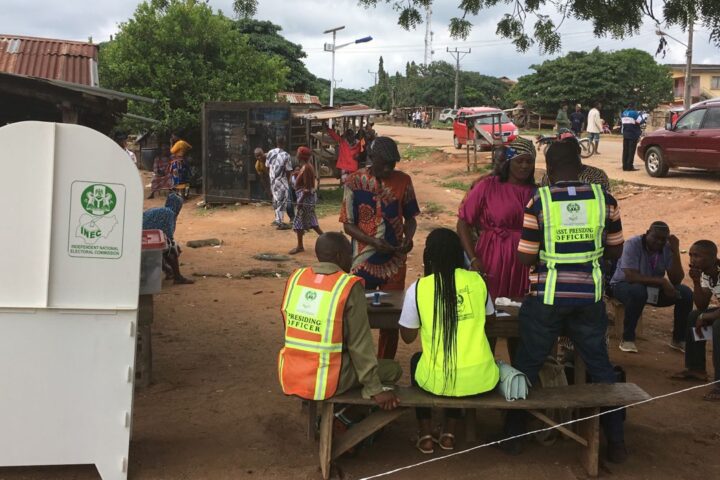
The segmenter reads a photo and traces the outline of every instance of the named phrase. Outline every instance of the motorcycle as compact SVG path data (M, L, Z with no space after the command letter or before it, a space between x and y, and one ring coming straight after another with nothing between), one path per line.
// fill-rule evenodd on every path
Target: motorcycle
M560 129L557 134L548 136L537 135L536 140L536 144L538 145L538 149L542 149L543 154L546 155L548 149L551 144L563 138L567 138L568 134L576 138L580 146L581 150L580 154L581 158L588 158L595 153L595 144L588 138L578 138L570 129Z

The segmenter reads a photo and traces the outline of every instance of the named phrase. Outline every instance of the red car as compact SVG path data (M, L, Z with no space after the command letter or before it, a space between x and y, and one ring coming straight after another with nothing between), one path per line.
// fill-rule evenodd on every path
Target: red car
M689 110L678 119L674 126L668 123L666 129L662 129L648 133L643 137L637 149L637 155L644 160L647 173L654 177L663 177L667 175L669 169L685 167L701 169L711 171L720 171L720 101L700 103Z
M496 123L494 133L493 130L493 117L489 116L476 118L473 120L475 124L481 126L489 135L493 135L497 140L501 131L503 143L506 144L514 140L519 134L519 130L504 112L498 108L490 107L472 107L458 109L457 115L453 124L453 141L455 148L461 149L463 145L468 144L468 130L465 117L483 113L497 113L501 114L500 119L501 122L500 129ZM470 132L470 140L473 141L475 137L475 131L471 127ZM484 144L479 146L489 148L486 141Z

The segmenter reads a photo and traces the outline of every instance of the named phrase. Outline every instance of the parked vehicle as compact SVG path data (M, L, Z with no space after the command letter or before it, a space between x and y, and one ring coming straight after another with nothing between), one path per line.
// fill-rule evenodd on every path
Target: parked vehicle
M448 108L443 110L439 116L439 121L441 122L450 123L454 121L457 115L458 110Z
M463 145L468 144L468 130L466 121L464 117L481 113L500 113L500 125L495 124L495 130L493 133L493 118L489 116L485 117L475 118L473 121L476 127L480 127L490 135L494 135L495 140L499 140L499 136L502 135L502 142L506 144L512 141L519 135L519 131L517 127L501 109L490 107L459 108L453 126L453 141L455 148L461 149ZM472 127L469 132L469 139L472 143L475 139L475 132ZM476 148L491 148L486 142L479 142Z
M567 135L576 136L571 130L562 128L556 135L543 136L539 135L536 138L536 144L538 145L538 149L542 149L543 154L546 156L549 145L559 140L562 136ZM584 138L579 138L578 142L581 148L581 152L580 154L581 158L588 158L595 153L595 144L591 141L589 137Z
M637 149L637 155L644 160L647 173L654 177L662 177L666 176L670 168L694 168L712 171L720 171L720 101L700 103L682 115L673 126L670 122L666 123L666 128L647 133L642 139Z

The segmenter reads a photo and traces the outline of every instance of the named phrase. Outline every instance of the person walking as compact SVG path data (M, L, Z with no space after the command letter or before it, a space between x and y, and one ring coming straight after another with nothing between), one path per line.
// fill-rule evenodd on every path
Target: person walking
M567 112L568 108L568 104L563 104L558 111L556 118L556 124L557 132L561 133L563 129L569 130L572 125Z
M278 137L276 143L276 148L269 151L266 156L266 166L269 172L270 184L273 200L273 206L275 213L275 218L271 225L276 226L278 230L286 230L291 228L284 221L284 215L287 210L290 199L290 175L293 171L290 156L285 150L286 142L284 137Z
M624 171L637 171L638 169L634 167L634 160L636 153L637 145L642 132L640 125L642 121L640 114L635 108L633 103L629 103L621 115L621 126L623 137L623 142L622 165Z
M599 147L600 135L603 130L603 121L601 117L600 110L602 106L601 102L595 102L594 106L589 112L587 118L587 124L586 129L589 135L591 142L594 142L595 146L594 150L594 154L598 155L600 153L598 149Z
M531 385L538 385L540 370L560 335L567 334L586 365L593 382L613 384L616 376L609 358L606 341L607 321L603 299L603 281L599 260L618 258L622 251L623 239L622 226L617 201L597 184L589 185L578 180L582 164L579 159L577 140L570 139L551 144L547 153L547 164L551 187L541 187L526 207L523 230L518 249L520 261L526 265L536 267L531 276L530 295L524 300L519 312L520 346L512 365L527 375ZM627 457L624 439L622 412L616 411L600 417L608 442L607 455L610 462L623 463ZM525 433L527 414L521 411L509 411L506 418L505 435L509 437ZM510 453L520 453L520 438L505 443L502 448Z

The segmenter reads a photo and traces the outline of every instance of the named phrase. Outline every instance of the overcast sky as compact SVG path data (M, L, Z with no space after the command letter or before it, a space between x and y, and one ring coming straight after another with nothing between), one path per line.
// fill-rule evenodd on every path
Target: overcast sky
M375 39L370 43L349 45L336 53L336 78L340 87L363 88L372 85L373 77L368 71L376 71L380 54L384 57L386 70L393 74L397 70L403 71L407 61L423 62L424 52L425 24L408 33L397 25L397 14L388 4L369 10L357 6L356 0L261 0L257 19L269 20L282 26L284 35L292 41L302 44L309 57L305 60L309 70L320 77L330 78L331 55L323 51L323 43L330 40L330 35L322 35L323 30L343 25L347 27L338 34L338 44L369 35ZM0 33L81 40L92 36L95 42L105 41L118 30L118 25L132 15L138 2L134 0L2 0L2 10L0 14ZM447 26L451 17L457 14L458 0L436 0L432 20L434 60L454 61L445 48L471 48L472 52L463 59L461 68L490 75L516 78L529 72L529 66L552 57L541 56L536 48L524 54L517 53L512 45L495 34L497 20L508 10L505 4L483 12L473 19L474 29L466 42L450 40ZM567 19L561 27L563 51L560 55L575 50L590 50L598 46L603 50L638 48L654 54L657 44L654 26L647 24L638 35L622 41L594 38L591 24ZM694 63L720 63L720 50L708 42L708 32L701 28L695 30ZM668 63L684 63L685 48L671 41L670 50L665 58L657 61ZM232 16L232 0L210 0L210 5ZM685 39L686 35L678 29L668 29L676 38Z

